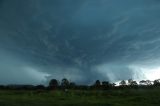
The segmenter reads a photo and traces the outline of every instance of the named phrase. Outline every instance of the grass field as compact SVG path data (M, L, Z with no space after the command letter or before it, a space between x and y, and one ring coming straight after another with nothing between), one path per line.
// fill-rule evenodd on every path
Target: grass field
M130 89L116 90L96 91L89 91L75 90L71 90L66 93L67 92L59 91L26 91L20 90L22 91L10 90L0 90L0 106L160 106L160 89L154 89L156 88L152 89Z

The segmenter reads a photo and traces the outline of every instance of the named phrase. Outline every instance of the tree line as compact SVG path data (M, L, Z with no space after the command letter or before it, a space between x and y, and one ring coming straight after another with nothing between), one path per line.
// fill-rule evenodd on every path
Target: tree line
M78 85L74 82L69 81L67 78L64 78L60 81L59 81L56 79L51 79L48 84L48 86L40 85L0 85L0 89L8 89L25 90L62 90L67 91L69 89L87 90L103 90L116 89L133 88L147 88L160 87L160 79L154 80L155 81L146 80L142 80L138 82L131 79L127 80L123 80L118 83L119 84L112 83L108 81L104 81L96 80L93 84L89 85Z

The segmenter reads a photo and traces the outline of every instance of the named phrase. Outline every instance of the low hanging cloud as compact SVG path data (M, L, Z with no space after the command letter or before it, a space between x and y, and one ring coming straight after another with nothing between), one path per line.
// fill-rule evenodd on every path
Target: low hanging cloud
M132 78L135 79L153 79L154 73L152 77L148 75L154 72L159 73L159 64L160 36L159 38L160 30L160 17L159 13L160 7L160 2L157 0L127 0L118 1L116 0L82 0L78 1L72 0L31 0L24 1L20 0L16 0L12 1L8 0L0 0L0 53L1 62L0 67L0 83L4 84L7 83L30 83L32 84L43 83L52 78L60 80L65 77L71 80L79 83L88 84L98 79L103 80L115 81Z
M34 66L31 65L23 60L20 59L11 54L6 51L4 51L0 50L0 61L1 59L0 66L0 71L1 69L0 74L1 72L0 77L0 84L6 84L4 85L9 84L44 84L46 81L46 77L50 75L46 73L39 70Z

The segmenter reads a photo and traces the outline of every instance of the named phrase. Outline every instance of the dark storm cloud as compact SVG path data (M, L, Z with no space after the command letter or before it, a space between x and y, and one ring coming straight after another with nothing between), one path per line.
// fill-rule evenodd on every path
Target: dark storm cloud
M158 65L160 42L159 33L160 35L160 17L159 13L160 2L157 0L124 0L120 1L114 0L51 0L16 0L12 1L6 0L0 0L0 45L1 51L5 50L8 54L3 53L0 57L7 57L11 55L12 58L6 58L6 60L12 61L8 65L12 69L8 69L6 65L0 68L2 70L7 69L6 74L10 76L10 71L14 71L15 74L22 73L15 70L20 70L25 73L29 70L34 70L35 76L40 76L38 80L39 82L41 78L55 78L60 79L64 77L83 83L89 83L96 79L105 80L117 81L117 80L133 78L139 79L145 78L145 75L137 67L145 67L149 64L154 67ZM23 63L22 67L15 67L13 63ZM3 82L12 82L8 78L0 80ZM5 62L1 61L1 64L6 64ZM1 71L2 75L5 71ZM15 79L14 77L15 81L22 78ZM23 69L16 69L21 68Z
M0 65L1 69L0 74L1 72L0 77L0 84L31 84L44 83L48 74L44 72L36 71L41 69L38 69L38 67L36 67L29 63L20 59L21 58L17 57L16 56L11 54L4 50L0 50L0 58L1 60Z

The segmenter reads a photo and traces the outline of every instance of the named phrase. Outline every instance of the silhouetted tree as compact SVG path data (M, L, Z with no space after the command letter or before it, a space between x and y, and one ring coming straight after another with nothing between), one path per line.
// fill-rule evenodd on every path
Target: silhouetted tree
M96 80L93 86L95 87L93 88L99 89L101 86L101 82L98 80Z
M125 86L126 85L126 81L124 80L123 80L119 83L121 86Z
M117 85L114 83L112 83L111 86L114 87Z
M70 83L69 82L66 78L63 78L61 82L61 86L64 88L68 88Z
M137 86L138 85L136 81L132 81L131 83L130 81L130 86Z
M138 83L141 85L147 85L147 82L144 80L142 80Z
M111 84L107 81L102 81L102 87L105 91L105 89L109 89L111 86Z
M74 87L75 89L76 85L74 82L70 82L69 87L73 89Z
M160 86L160 79L156 80L154 80L154 86Z
M98 79L97 81L96 79L95 86L97 86L97 87L101 85L101 83Z
M152 84L153 83L149 80L143 80L138 83L141 85L151 86Z
M152 83L150 80L146 80L146 84L149 86L153 84Z
M137 82L132 80L133 79L129 79L128 81L128 85L131 87L137 87L138 85L138 83Z
M132 85L130 84L134 81L132 79L128 79L128 85Z
M52 89L56 89L59 85L57 80L55 79L51 79L49 83L49 88Z
M43 85L39 85L35 86L35 89L38 90L44 90L45 88L45 86Z
M102 84L102 86L109 86L111 84L107 81L103 81Z

